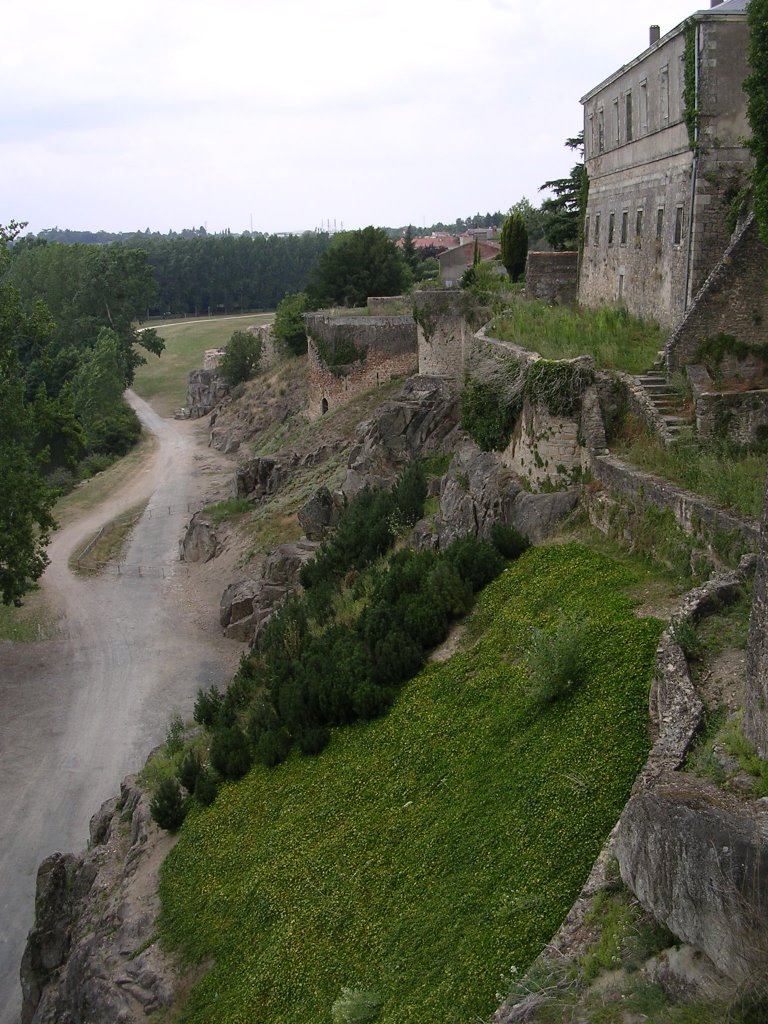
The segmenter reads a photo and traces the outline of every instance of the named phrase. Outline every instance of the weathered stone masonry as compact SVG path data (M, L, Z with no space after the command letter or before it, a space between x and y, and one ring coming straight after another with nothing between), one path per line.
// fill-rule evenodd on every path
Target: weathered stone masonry
M416 324L412 316L363 316L333 317L320 313L304 315L308 337L309 389L308 411L311 418L316 418L359 393L372 389L398 376L403 376L415 371L418 365ZM350 363L329 367L322 355L322 347L332 355L340 345L351 345L361 354L360 359Z

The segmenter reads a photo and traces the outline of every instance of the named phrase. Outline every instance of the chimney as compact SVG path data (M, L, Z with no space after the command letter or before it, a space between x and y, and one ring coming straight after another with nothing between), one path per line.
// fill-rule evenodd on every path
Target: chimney
M720 5L723 1L724 0L710 0L710 8L714 8Z
M659 40L660 36L660 27L657 25L650 25L650 46L654 45Z

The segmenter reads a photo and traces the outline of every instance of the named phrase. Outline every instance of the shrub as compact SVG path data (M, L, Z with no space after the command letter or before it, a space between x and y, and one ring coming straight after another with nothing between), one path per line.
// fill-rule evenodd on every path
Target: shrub
M357 989L352 989L344 987L340 996L332 1005L332 1013L334 1024L371 1024L379 1015L382 1005L381 997L376 992Z
M285 728L277 727L263 732L255 746L255 755L257 760L267 767L274 767L285 760L290 752L291 740Z
M150 812L153 819L160 827L172 832L176 832L183 822L187 809L187 804L183 799L178 781L174 778L164 778L160 783L150 803Z
M172 717L166 733L165 745L166 751L170 756L181 752L184 746L184 725L180 715L176 712Z
M273 330L277 338L292 355L304 355L307 350L307 337L303 318L303 314L311 309L307 295L303 292L287 294L277 306Z
M328 729L321 726L308 726L298 732L296 738L297 743L302 754L310 756L319 754L327 745L330 739L330 733Z
M427 495L427 486L425 473L422 465L415 461L408 464L403 470L393 490L394 500L401 519L404 525L414 525L422 516Z
M189 749L185 755L179 768L178 774L178 778L181 784L190 794L194 793L197 781L202 771L202 760L197 750Z
M500 555L509 561L515 560L530 547L530 541L522 534L513 527L496 522L491 529L490 538L491 542Z
M215 780L210 772L203 770L198 776L195 784L194 795L196 800L203 806L208 806L213 803L217 794L217 786Z
M696 660L702 656L703 646L694 622L687 618L676 621L673 626L671 633L673 641L680 647L688 660Z
M483 451L502 450L507 446L514 426L517 413L517 406L507 400L498 386L493 383L468 378L461 397L460 426L467 432Z
M468 536L455 541L446 549L446 556L449 562L455 565L461 577L469 582L475 592L479 590L501 573L504 568L504 562L502 558L492 545L475 537Z
M261 338L246 331L234 331L227 345L218 366L218 373L226 380L230 387L234 387L251 379L257 371L262 352L262 343Z
M224 698L220 691L213 685L207 690L199 689L194 706L193 715L194 721L209 728L215 724L220 714Z
M241 728L236 725L230 725L217 728L213 734L210 747L210 754L211 764L224 779L240 779L249 769L251 765L251 752L249 743Z
M550 629L532 629L529 657L529 676L527 690L530 701L537 707L542 708L567 695L584 680L586 664L586 645L589 622L588 618L576 619L562 614Z

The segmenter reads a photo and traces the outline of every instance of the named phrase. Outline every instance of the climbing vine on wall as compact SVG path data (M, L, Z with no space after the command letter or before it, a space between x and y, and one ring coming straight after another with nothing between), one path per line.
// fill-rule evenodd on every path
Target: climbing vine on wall
M747 97L747 116L752 132L750 147L755 158L755 166L753 174L754 192L754 207L762 240L768 245L768 0L751 0L747 10L749 30L748 61L752 71L743 84Z
M683 90L684 112L684 119L687 128L690 148L695 151L698 147L698 132L700 121L700 116L697 104L696 73L696 42L697 31L695 22L689 20L685 28L684 65L684 85Z

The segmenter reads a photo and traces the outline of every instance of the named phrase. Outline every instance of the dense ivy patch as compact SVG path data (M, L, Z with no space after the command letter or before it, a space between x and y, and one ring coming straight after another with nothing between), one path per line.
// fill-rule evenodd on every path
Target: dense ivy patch
M321 758L292 757L271 771L256 765L242 781L225 785L213 807L192 811L162 872L162 939L191 963L210 959L214 965L192 992L181 1020L209 1024L293 1024L300 1020L327 1020L343 989L364 989L382 998L381 1024L421 1024L426 1020L463 1023L490 1015L501 975L525 967L558 927L615 820L647 752L647 695L660 623L636 618L623 588L634 580L631 571L576 544L530 550L483 591L470 624L479 641L444 664L432 664L405 686L387 718L336 730ZM553 628L565 615L587 619L588 670L578 689L537 712L527 696L527 653L532 631Z

